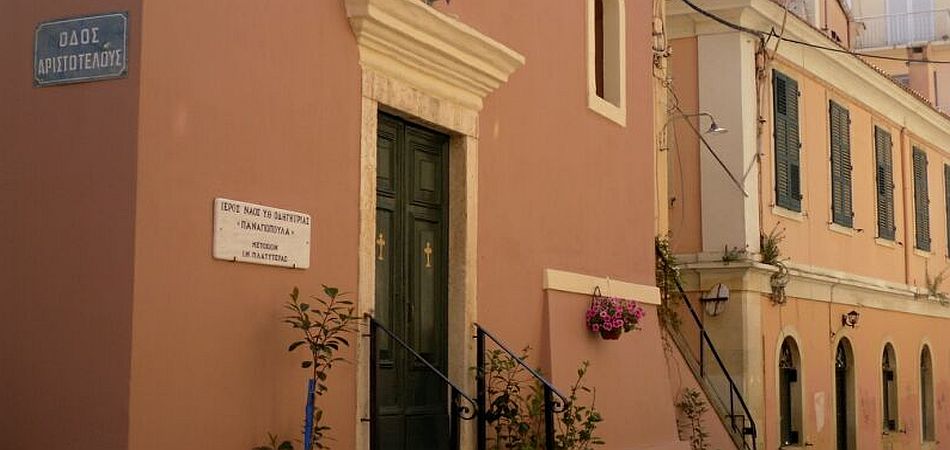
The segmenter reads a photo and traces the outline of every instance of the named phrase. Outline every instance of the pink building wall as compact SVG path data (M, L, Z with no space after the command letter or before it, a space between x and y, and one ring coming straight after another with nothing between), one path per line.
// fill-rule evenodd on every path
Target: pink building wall
M0 7L0 26L4 31L0 50L6 57L0 75L0 198L5 212L0 231L5 236L0 274L3 325L0 329L0 403L4 410L0 424L4 448L67 448L79 450L127 448L132 331L134 234L139 93L141 1L112 0L77 2L34 0L5 2ZM32 59L35 26L40 22L105 11L129 11L129 76L106 82L43 88L33 88Z
M12 57L10 70L1 71L0 97L14 100L0 111L0 145L3 157L5 193L24 219L5 222L14 254L36 255L27 263L0 270L11 318L0 340L3 365L18 369L0 371L0 398L20 413L0 426L13 448L58 447L66 440L75 449L247 448L260 443L269 430L288 437L298 433L306 374L285 350L294 335L279 322L282 304L293 285L315 294L322 282L353 292L357 287L361 81L357 48L342 1L230 2L226 8L210 2L168 0L139 3L98 0L81 6L54 1L17 5L0 20L15 36L0 45ZM548 360L555 381L564 385L581 357L592 360L591 376L604 394L597 400L607 414L602 434L611 449L650 444L669 449L678 444L653 309L643 330L616 344L602 342L582 329L586 295L543 292L542 271L553 268L653 285L654 184L653 111L650 41L651 4L627 1L627 127L620 127L586 106L586 28L583 2L552 8L548 2L456 2L438 7L526 56L528 63L486 101L479 123L479 320L515 348L530 344L538 353L569 352L577 357ZM122 80L38 89L29 83L32 30L40 20L129 9L131 74ZM314 217L310 270L292 270L212 260L212 201L219 196L307 212ZM355 448L357 396L356 367L344 364L334 369L325 402L336 448ZM62 424L55 435L47 432L50 421ZM637 379L636 391L622 385Z

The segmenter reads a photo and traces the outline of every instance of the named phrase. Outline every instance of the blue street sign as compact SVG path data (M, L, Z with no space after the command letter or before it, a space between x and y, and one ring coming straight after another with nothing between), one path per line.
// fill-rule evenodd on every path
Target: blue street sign
M128 14L123 12L53 21L41 23L36 27L34 54L34 83L38 86L94 81L121 77L126 75L128 68Z

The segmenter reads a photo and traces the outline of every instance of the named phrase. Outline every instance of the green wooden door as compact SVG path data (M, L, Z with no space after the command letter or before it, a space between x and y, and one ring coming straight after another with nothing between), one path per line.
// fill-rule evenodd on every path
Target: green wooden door
M448 137L382 113L378 120L377 162L376 317L443 373L447 373L447 289ZM378 450L429 449L448 449L449 422L447 408L447 388L441 380L391 340L380 338L377 359L377 423L373 425Z

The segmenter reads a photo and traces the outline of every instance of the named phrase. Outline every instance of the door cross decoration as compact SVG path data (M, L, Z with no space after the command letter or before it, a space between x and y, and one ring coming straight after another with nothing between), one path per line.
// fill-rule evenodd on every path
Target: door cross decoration
M425 255L426 259L426 263L425 267L427 268L431 268L432 267L431 262L431 256L433 252L432 246L430 242L426 242L425 248L424 248L423 252Z
M378 238L375 242L378 248L378 252L377 259L383 262L384 258L383 252L386 245L386 241L382 233L379 233Z

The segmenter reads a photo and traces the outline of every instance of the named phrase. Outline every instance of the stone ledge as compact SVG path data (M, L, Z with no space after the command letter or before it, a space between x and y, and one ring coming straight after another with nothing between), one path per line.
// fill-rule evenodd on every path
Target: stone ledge
M482 108L484 97L502 85L515 70L526 62L523 56L486 36L471 27L436 10L417 0L346 0L345 5L348 17L359 47L360 62L364 69L375 71L477 111Z

